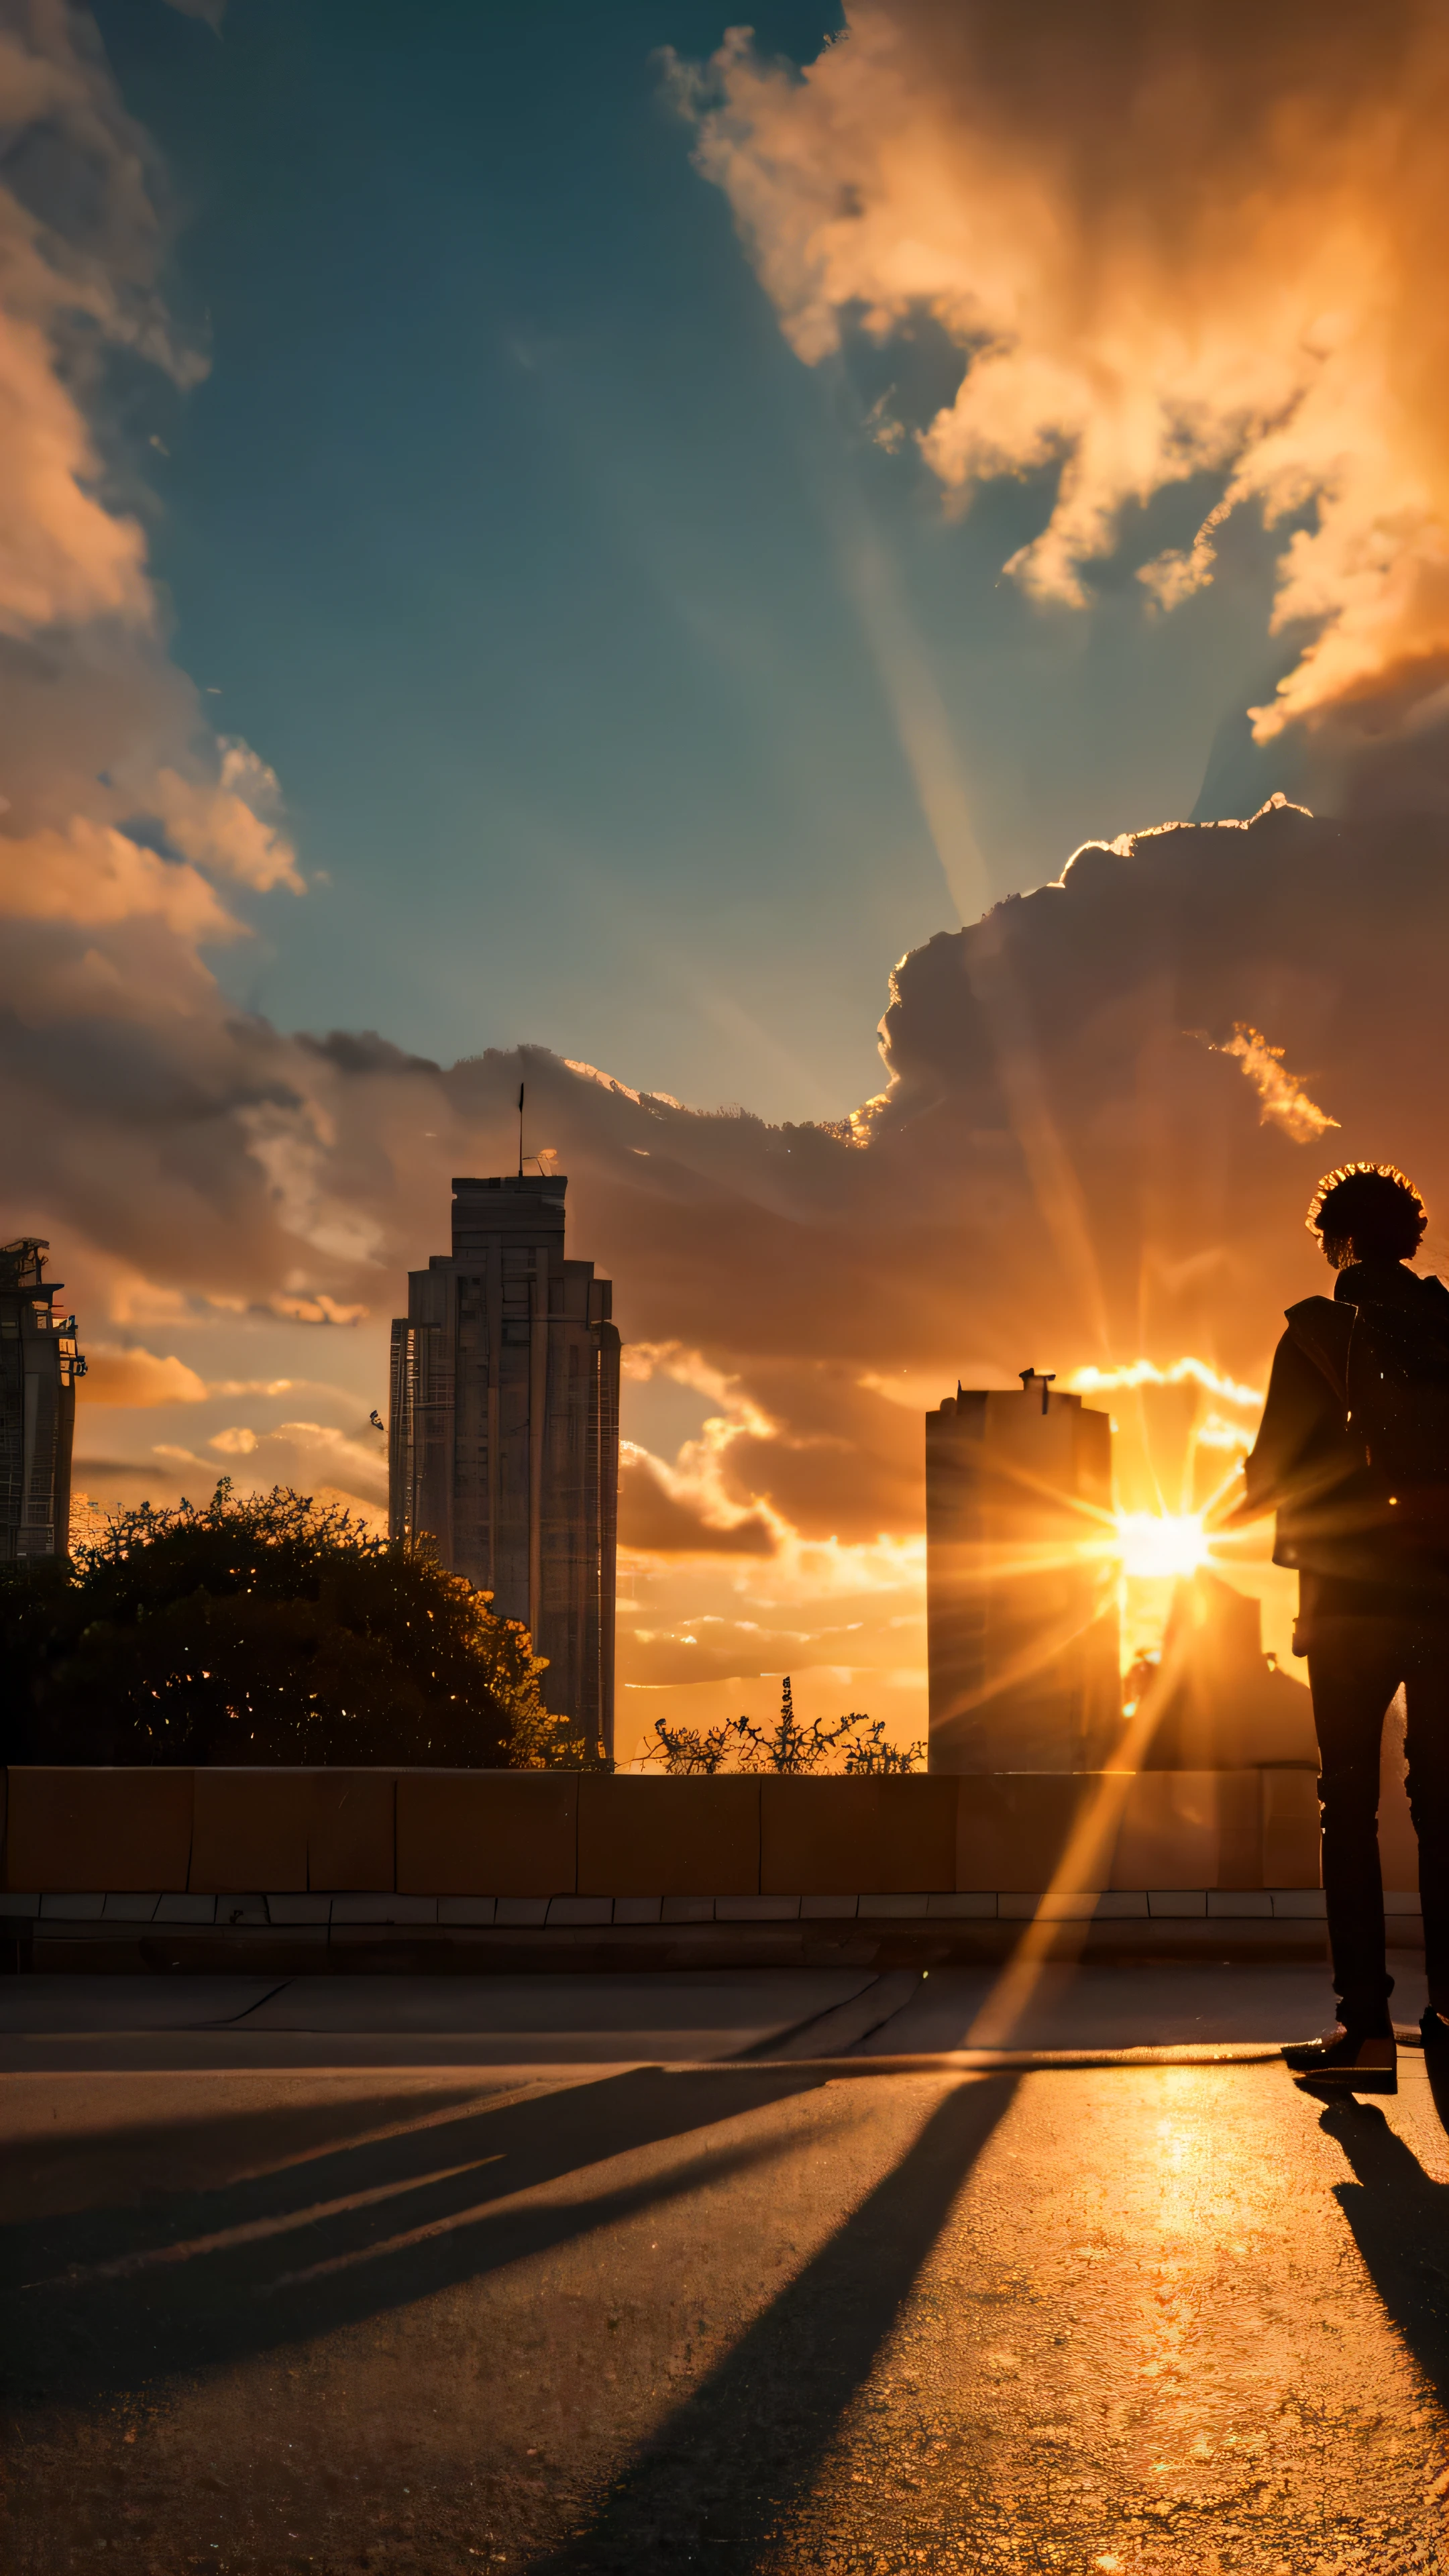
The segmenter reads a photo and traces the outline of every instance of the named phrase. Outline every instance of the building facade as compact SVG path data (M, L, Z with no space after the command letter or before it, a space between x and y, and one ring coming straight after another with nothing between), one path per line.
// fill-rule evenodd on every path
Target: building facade
M25 1238L0 1246L0 1562L68 1555L75 1385L87 1365L76 1349L76 1318L55 1313L53 1302L64 1283L42 1278L49 1245L41 1239Z
M1110 1766L1121 1734L1121 1693L1110 1419L1030 1370L1019 1391L961 1389L926 1417L929 1768L948 1772L1071 1771Z
M409 1276L409 1315L393 1323L389 1439L390 1527L396 1538L431 1534L446 1565L492 1595L496 1614L526 1623L549 1668L541 1679L546 1704L613 1749L620 1341L611 1317L611 1283L595 1277L592 1263L564 1258L564 1178L522 1175L453 1181L452 1249Z

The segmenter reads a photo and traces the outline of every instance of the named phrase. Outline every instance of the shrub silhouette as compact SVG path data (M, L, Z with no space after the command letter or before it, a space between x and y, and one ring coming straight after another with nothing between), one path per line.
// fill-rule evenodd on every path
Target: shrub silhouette
M58 1762L587 1766L600 1758L571 1722L546 1711L528 1629L492 1615L489 1596L441 1568L431 1541L417 1547L375 1536L341 1506L319 1504L286 1488L238 1499L224 1478L208 1506L139 1507L114 1514L99 1542L78 1548L74 1561L12 1571L0 1585L0 1639L8 1758Z
M847 1747L840 1768L849 1776L880 1776L913 1772L925 1748L920 1742L904 1749L886 1740L883 1720L871 1720L866 1713L847 1713L830 1726L817 1717L807 1724L795 1718L791 1678L784 1676L779 1717L768 1731L761 1730L745 1714L704 1731L659 1721L644 1751L672 1775L713 1775L732 1768L735 1772L804 1775L826 1770L838 1745Z

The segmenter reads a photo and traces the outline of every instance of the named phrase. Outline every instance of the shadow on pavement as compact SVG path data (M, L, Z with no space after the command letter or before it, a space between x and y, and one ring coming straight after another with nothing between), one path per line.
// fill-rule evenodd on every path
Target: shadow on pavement
M906 2154L615 2480L586 2529L533 2563L528 2576L674 2576L682 2566L706 2563L721 2576L745 2576L772 2539L787 2539L790 2513L807 2494L842 2416L866 2380L897 2321L965 2177L981 2154L1012 2098L1016 2077L1000 2074L962 2083L934 2110Z
M310 2157L304 2163L212 2189L163 2190L140 2202L0 2230L0 2283L8 2310L6 2397L17 2412L39 2405L94 2405L183 2374L226 2368L453 2287L803 2146L803 2136L718 2141L664 2168L587 2194L517 2202L514 2198L620 2155L665 2144L821 2087L824 2079L811 2069L761 2069L760 2073L640 2070L537 2095ZM211 2141L219 2158L226 2151L219 2121ZM253 2144L255 2117L236 2123Z
M7 2213L5 2235L18 2243L20 2225L81 2224L81 2213L106 2208L116 2226L127 2203L148 2204L144 2225L159 2226L169 2198L260 2180L271 2173L374 2143L376 2131L417 2128L487 2104L487 2088L476 2080L365 2088L365 2069L355 2091L296 2100L240 2101L177 2118L173 2099L169 2117L136 2118L129 2103L110 2122L32 2128L0 2145L0 2211ZM493 2088L513 2094L521 2088L512 2084Z
M1376 2105L1336 2104L1324 2112L1319 2126L1342 2147L1356 2178L1334 2188L1383 2305L1413 2358L1442 2401L1449 2402L1449 2184L1434 2182Z

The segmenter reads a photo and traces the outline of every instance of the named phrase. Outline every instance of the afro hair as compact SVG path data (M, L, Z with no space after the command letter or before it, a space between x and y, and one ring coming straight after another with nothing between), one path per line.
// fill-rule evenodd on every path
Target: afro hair
M1334 1169L1319 1184L1307 1214L1306 1225L1321 1241L1325 1253L1336 1270L1353 1261L1408 1261L1416 1254L1427 1224L1427 1211L1417 1190L1405 1174L1392 1165L1359 1162Z

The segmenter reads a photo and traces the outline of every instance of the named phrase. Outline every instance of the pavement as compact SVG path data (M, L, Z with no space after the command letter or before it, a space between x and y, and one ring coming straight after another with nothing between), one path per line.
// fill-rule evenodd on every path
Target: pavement
M17 2576L99 2565L130 2571L514 2570L516 2576L815 2576L1029 2568L1089 2576L1449 2570L1449 2091L1417 2050L1402 2050L1397 2098L1326 2106L1296 2087L1274 2052L1326 2017L1320 1968L1046 1968L1010 2004L984 1970L488 1979L13 1978L0 1983L6 2494L2 2563ZM1405 1960L1394 2009L1411 2022L1423 1997Z

